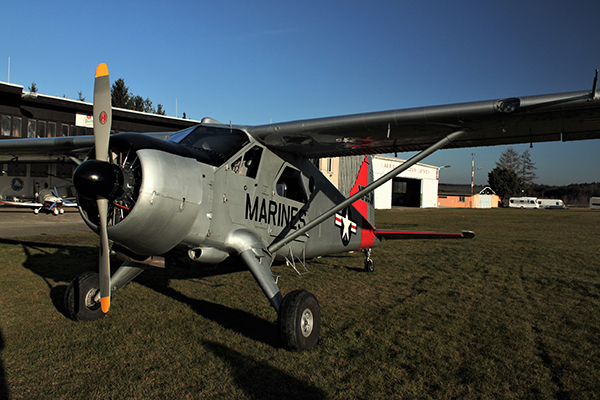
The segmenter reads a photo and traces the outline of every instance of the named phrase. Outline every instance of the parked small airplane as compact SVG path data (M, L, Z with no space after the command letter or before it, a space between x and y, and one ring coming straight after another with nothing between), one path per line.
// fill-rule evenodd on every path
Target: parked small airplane
M14 201L10 201L0 200L0 205L5 205L19 207L27 207L33 209L34 214L38 214L41 210L46 211L55 215L63 214L65 212L63 207L77 207L77 205L74 201L68 200L60 196L56 187L54 187L54 190L48 189L42 189L35 196L36 200L35 202L18 200Z
M66 294L66 307L75 320L101 319L109 310L111 296L144 270L144 265L157 259L186 258L191 265L217 264L234 256L248 268L278 315L279 328L284 345L290 349L307 350L317 343L320 330L320 312L317 299L308 291L296 290L283 297L270 268L275 259L285 260L292 265L313 257L362 249L366 253L365 268L372 271L371 248L385 238L420 237L471 238L472 232L446 233L379 230L374 227L369 196L375 189L442 147L468 147L504 144L600 138L600 102L596 91L597 71L592 90L370 113L252 126L224 125L206 117L199 125L175 133L153 134L123 133L110 135L112 113L108 67L101 63L96 70L93 119L94 137L75 137L0 140L0 155L20 155L60 154L72 157L83 149L91 148L88 158L77 167L73 179L82 218L100 237L99 273L86 273L72 280ZM338 191L308 159L312 158L417 151L417 155L374 182L369 183L363 170L348 198ZM114 253L126 260L111 277L109 239Z

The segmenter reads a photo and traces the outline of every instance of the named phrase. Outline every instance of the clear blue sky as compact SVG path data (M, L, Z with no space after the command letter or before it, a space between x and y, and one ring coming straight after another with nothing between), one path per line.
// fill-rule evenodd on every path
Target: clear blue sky
M163 105L168 115L187 113L188 118L199 119L205 116L236 124L257 124L344 114L587 89L591 89L594 70L600 67L600 2L596 1L382 1L224 1L203 3L194 1L109 1L102 2L24 1L4 2L0 30L0 80L8 80L8 60L10 56L10 82L28 87L35 80L40 93L76 98L81 90L88 101L92 101L94 69L99 62L107 62L112 80L122 77L133 93ZM571 143L537 144L529 151L537 167L538 183L561 184L600 181L600 140ZM476 153L476 183L484 184L505 146L459 150L443 150L424 160L427 164L452 166L441 171L441 182L470 183L471 153ZM528 144L514 146L519 153L529 148Z

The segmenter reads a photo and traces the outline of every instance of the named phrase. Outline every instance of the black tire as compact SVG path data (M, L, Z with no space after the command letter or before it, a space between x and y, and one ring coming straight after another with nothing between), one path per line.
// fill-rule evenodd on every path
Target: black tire
M304 351L309 350L315 346L319 338L321 321L319 305L315 296L306 290L295 290L285 296L280 307L279 314L279 326L282 340L285 347L294 351Z
M65 306L68 316L72 319L78 321L89 321L103 318L105 314L103 313L99 302L94 302L93 300L99 290L99 278L98 273L92 272L86 272L73 279L69 285L65 293Z
M364 268L366 272L370 273L374 271L374 264L373 260L366 260L365 263Z

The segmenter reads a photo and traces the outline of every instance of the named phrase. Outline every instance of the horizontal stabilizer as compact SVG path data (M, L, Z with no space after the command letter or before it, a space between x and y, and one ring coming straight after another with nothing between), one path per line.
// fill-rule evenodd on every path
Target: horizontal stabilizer
M432 232L410 231L376 230L374 232L375 236L380 239L470 239L474 237L475 233L471 231L463 231L459 233Z

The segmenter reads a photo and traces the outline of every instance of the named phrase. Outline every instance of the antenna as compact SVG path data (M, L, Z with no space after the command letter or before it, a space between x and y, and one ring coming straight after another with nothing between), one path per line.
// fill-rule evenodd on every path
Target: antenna
M7 82L10 83L10 55L8 58L8 77Z
M598 69L596 69L595 72L595 76L593 82L593 86L592 91L590 95L590 99L588 100L594 100L598 99L596 92L598 80Z

